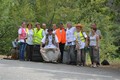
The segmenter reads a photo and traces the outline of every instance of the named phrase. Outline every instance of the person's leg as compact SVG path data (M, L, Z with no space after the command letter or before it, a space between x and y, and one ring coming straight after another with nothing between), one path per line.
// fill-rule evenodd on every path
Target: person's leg
M85 53L84 49L81 49L81 61L83 66L85 66Z
M59 43L59 45L60 53L61 53L59 62L62 63L62 56L63 56L61 48L62 48L61 45L63 44Z
M64 48L65 44L61 43L59 43L59 46L61 54L61 58L60 62L61 64L63 60L63 56Z
M87 65L87 61L86 63L87 59L87 57L88 47L86 47L84 48L84 52L85 58L84 56L85 60L85 65Z
M74 65L76 61L75 58L75 45L71 45L70 48L69 55L70 53L70 60Z
M55 47L53 50L52 48L53 54L51 55L55 58L52 59L52 62L57 62L58 58L58 54L59 56L58 51Z
M20 41L19 48L19 60L21 60L21 56L22 50L22 43Z
M49 50L42 48L44 49L40 49L41 53L41 55L44 61L49 62L49 57L48 59L49 55L48 57L47 52Z
M24 43L22 42L20 42L20 47L19 51L20 49L19 55L19 59L22 60L23 60L23 53Z
M90 54L91 64L93 64L93 47L91 45L89 49L90 49L89 52L90 50Z
M93 67L97 67L98 57L98 49L95 49L95 47L93 47Z
M22 52L21 56L22 60L26 59L24 58L26 46L26 43L23 43L22 48Z
M30 50L30 47L27 43L26 50L26 59L28 62L29 58Z
M67 64L71 64L70 53L70 46L67 46L67 52L66 50L67 54L67 55L62 56L66 58L66 60L68 60Z
M78 66L79 66L81 62L81 50L79 48L77 51L77 63L76 61L77 65Z
M30 61L32 61L33 49L33 45L30 45L30 52L29 57Z
M97 65L100 65L100 48L98 48L98 53L97 57L98 57Z

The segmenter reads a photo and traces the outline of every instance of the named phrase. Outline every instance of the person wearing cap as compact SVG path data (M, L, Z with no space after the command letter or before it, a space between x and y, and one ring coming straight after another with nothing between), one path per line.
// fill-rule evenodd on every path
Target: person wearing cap
M56 35L54 34L53 33L53 29L50 28L46 31L48 31L48 35L47 33L46 36L45 35L41 42L43 43L40 45L46 45L43 47L41 46L41 51L40 49L41 53L41 54L45 62L50 62L57 63L58 58L60 54L59 47L58 39Z
M91 25L91 29L93 29L94 29L96 34L97 34L99 38L99 42L101 38L102 37L101 32L98 28L97 30L97 25L95 23ZM98 58L97 66L100 65L100 55L99 54L100 54L99 50L98 51L98 55L97 54ZM91 30L89 34L89 37L92 36L92 30ZM99 45L98 47L98 49L99 49L100 49L99 46L100 47ZM92 59L91 62L93 65Z
M87 36L85 32L83 30L83 25L81 24L77 24L76 27L76 32L74 34L76 39L76 43L77 55L77 63L76 61L77 66L85 66L85 53L84 49L87 43Z
M45 34L44 30L40 27L40 23L37 22L35 26L37 27L33 29L33 44L36 45L40 45L41 43L42 38L46 35Z
M89 35L89 43L90 51L91 65L93 67L97 67L97 63L99 62L99 36L96 32L97 29L95 28L91 28L91 35Z
M66 44L68 55L68 59L69 57L68 62L69 60L68 64L75 64L76 63L75 50L75 39L74 32L76 31L76 27L72 27L72 23L71 22L67 22L66 36Z
M18 36L19 50L19 60L25 61L23 60L25 60L24 53L25 55L26 43L26 36L27 38L26 27L25 29L26 25L26 22L22 22L22 26L19 28L18 32Z
M64 28L64 26L62 22L59 23L59 28L56 29L55 33L58 38L59 46L59 47L61 54L60 61L58 62L62 63L63 61L63 54L66 41L66 32Z

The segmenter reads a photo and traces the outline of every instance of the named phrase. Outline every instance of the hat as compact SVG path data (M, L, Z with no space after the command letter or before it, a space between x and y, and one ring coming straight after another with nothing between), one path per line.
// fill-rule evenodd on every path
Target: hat
M41 24L38 22L35 23L36 26Z
M60 22L59 25L63 25L63 22Z
M97 28L95 23L91 25L91 28Z
M76 25L76 27L83 27L83 25L79 23L79 24Z
M54 30L52 28L48 28L47 32L52 31Z

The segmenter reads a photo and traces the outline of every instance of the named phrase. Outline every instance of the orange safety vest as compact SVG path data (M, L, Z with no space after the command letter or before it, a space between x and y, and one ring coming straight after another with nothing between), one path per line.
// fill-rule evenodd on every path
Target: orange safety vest
M62 43L66 43L66 34L65 29L62 29L62 32L60 32L60 28L56 29L56 35L58 38L59 44L61 42Z

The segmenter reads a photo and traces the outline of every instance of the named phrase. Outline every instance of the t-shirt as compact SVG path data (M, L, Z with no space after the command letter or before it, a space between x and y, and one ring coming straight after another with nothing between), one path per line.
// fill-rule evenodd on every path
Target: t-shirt
M19 36L21 33L22 35L22 28L19 28L18 32ZM25 40L23 39L19 39L18 43L19 42L25 42ZM24 31L26 32L25 28L23 28Z
M52 42L52 37L53 39L52 35L48 35L48 39L49 41L47 46L46 44L44 48L56 48L56 47ZM44 36L41 42L44 44L45 44L46 40L46 36ZM56 35L55 36L55 42L58 43L58 39Z
M101 31L97 29L96 32L97 35L102 36L101 33ZM92 34L92 32L90 30L89 36L93 35Z
M76 28L75 27L71 27L69 30L67 27L66 32L66 45L75 45L75 41L74 43L75 39L74 33L76 30Z
M79 45L79 49L83 49L85 46L85 42L82 42L80 36L80 32L77 32L77 38L76 38L78 41ZM85 32L82 32L82 33L85 39L86 37L87 39L87 36Z
M33 45L33 30L31 28L29 31L28 29L27 36L27 41L26 39L27 44L32 45Z
M44 37L47 33L48 35L48 29L45 29L43 35Z
M98 35L96 33L94 36L90 36L90 46L96 46L97 42L97 39L96 39Z

